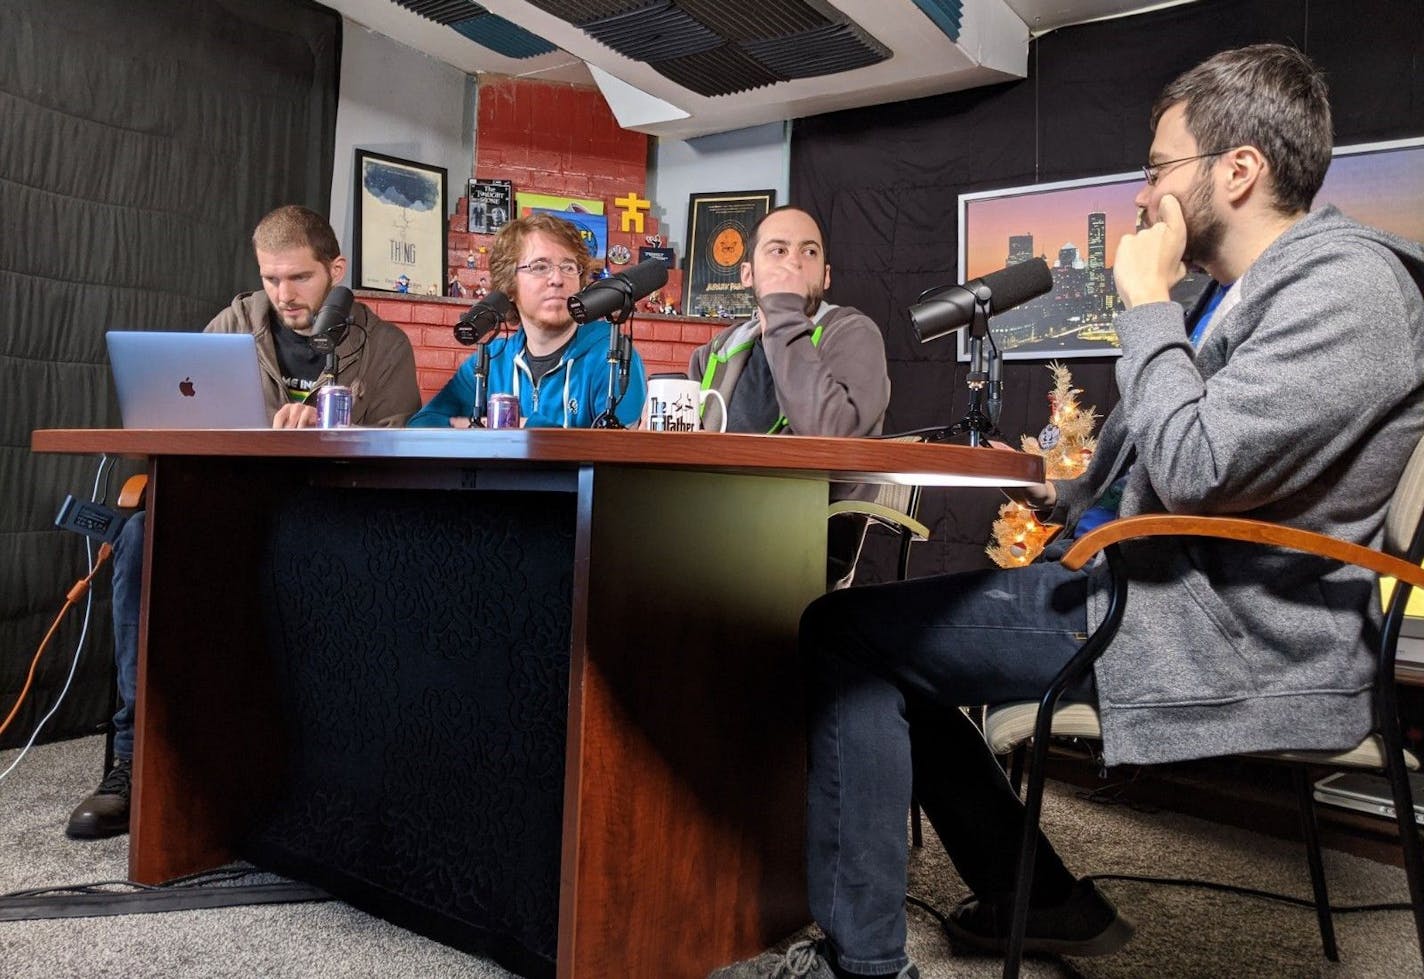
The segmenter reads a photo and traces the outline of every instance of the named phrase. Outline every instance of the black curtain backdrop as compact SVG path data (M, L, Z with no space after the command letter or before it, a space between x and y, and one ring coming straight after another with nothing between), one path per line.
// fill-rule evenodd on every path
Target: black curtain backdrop
M52 522L66 492L88 499L99 460L31 454L28 443L34 428L119 426L103 337L106 330L198 330L238 292L258 286L249 237L258 218L280 203L301 203L325 213L330 200L342 19L329 9L298 0L8 0L0 33L0 398L0 484L6 504L0 508L0 719L8 712L24 681L34 651L69 588L87 569L83 538L53 529ZM88 633L73 689L39 740L90 732L105 720L113 681L108 571L96 578ZM79 641L83 605L53 638L26 703L0 745L23 744L57 699ZM194 602L222 601L201 589L202 568L194 568ZM108 498L112 503L128 463L116 476Z
M1329 76L1338 145L1424 135L1424 8L1418 0L1205 0L1158 11L1055 31L1030 43L1028 77L1022 81L941 96L796 120L791 143L791 200L821 219L832 269L831 301L861 308L884 329L893 388L886 433L950 424L962 418L969 406L964 373L952 337L921 346L904 312L924 288L957 282L957 199L961 193L1131 171L1145 162L1150 143L1150 108L1161 88L1178 74L1223 49L1264 41L1291 43L1309 54ZM914 575L992 566L983 552L1001 495L996 491L927 492L921 516L934 532L933 543L915 547L912 569ZM1015 445L1020 434L1036 434L1047 420L1051 374L1039 360L1007 362L1001 428ZM1118 398L1111 359L1067 360L1084 402L1105 415ZM883 534L869 541L859 581L893 578L893 546Z

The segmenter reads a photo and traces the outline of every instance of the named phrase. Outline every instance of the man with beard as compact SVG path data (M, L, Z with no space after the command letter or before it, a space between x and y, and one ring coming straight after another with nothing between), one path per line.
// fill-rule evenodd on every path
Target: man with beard
M1089 522L1152 512L1227 514L1288 524L1371 546L1379 542L1390 497L1424 428L1424 254L1417 244L1356 224L1331 207L1309 210L1330 162L1332 131L1324 77L1301 53L1282 45L1259 45L1220 53L1169 84L1153 109L1154 136L1139 203L1147 226L1118 245L1114 274L1127 310L1118 317L1120 402L1104 423L1091 465L1078 480L1049 482L1024 494L1050 520L1080 533ZM835 592L810 605L800 629L810 688L808 883L811 910L828 937L718 971L716 978L918 976L905 951L906 811L913 790L970 892L945 925L954 945L1003 954L1024 816L1020 801L961 706L1037 699L1103 616L1103 565L1075 573L1051 562ZM1132 591L1115 642L1072 698L1098 704L1106 764L1142 764L1265 750L1344 750L1369 731L1374 663L1365 640L1380 627L1379 593L1373 574L1307 555L1204 539L1152 538L1122 547ZM1026 952L1085 956L1109 954L1127 942L1133 929L1091 881L1076 879L1041 836L1031 887ZM1168 298L1189 259L1207 270L1215 284L1189 314Z
M754 226L740 270L741 285L754 291L758 308L751 318L718 334L691 355L689 376L722 395L726 405L725 432L865 437L880 434L890 393L883 339L877 325L861 311L828 303L823 299L831 276L817 222L805 211L786 205L771 211ZM828 544L828 584L840 583L850 574L865 531L863 519L832 522ZM723 411L715 398L704 401L703 427L714 430L723 428ZM832 487L832 499L870 498L872 488L838 483Z
M208 333L251 333L255 339L267 411L274 429L315 427L318 420L311 395L321 387L338 381L351 389L353 425L398 428L420 405L413 350L405 333L357 301L351 308L350 325L335 347L337 376L327 371L328 355L312 345L315 316L330 292L344 278L347 261L326 218L300 205L285 205L263 216L253 232L252 243L263 290L240 294L204 328ZM68 836L79 839L103 838L128 832L129 823L140 602L145 516L142 510L126 523L114 547L113 588L116 681L121 702L113 720L114 764L97 789L75 807L65 828Z

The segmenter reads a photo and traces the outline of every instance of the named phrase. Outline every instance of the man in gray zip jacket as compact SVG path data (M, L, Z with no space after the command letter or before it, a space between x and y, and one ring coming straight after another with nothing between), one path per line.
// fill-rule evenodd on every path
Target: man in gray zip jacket
M820 227L806 211L785 205L767 213L752 230L747 247L748 260L741 265L741 283L754 291L759 308L749 320L724 330L690 356L689 376L722 396L726 413L714 397L704 401L703 428L732 432L857 437L880 435L890 393L883 338L877 325L860 310L827 303L823 297L831 279ZM828 586L848 582L866 529L864 519L840 519L830 525L828 541ZM855 484L832 484L831 499L871 499L874 487Z
M1120 516L1154 512L1225 514L1272 520L1371 545L1379 543L1388 502L1424 424L1424 249L1353 222L1331 207L1309 210L1331 159L1331 122L1324 79L1302 54L1281 45L1258 45L1219 54L1169 84L1153 109L1154 138L1138 202L1147 226L1118 245L1113 275L1128 310L1118 317L1120 403L1104 422L1094 459L1082 478L1033 488L1026 498L1074 530ZM1102 566L1073 573L1052 562L838 592L814 602L801 623L811 669L808 876L811 909L829 938L815 949L811 976L917 976L905 952L906 810L912 787L972 895L951 914L947 928L957 945L1003 951L1023 810L978 732L956 707L1037 698L1101 617ZM1357 744L1369 727L1373 663L1366 642L1381 617L1373 576L1299 554L1221 542L1154 539L1123 547L1133 586L1121 630L1077 699L1096 700L1101 710L1106 763L1144 763L1270 749L1341 749ZM1129 939L1131 927L1090 881L1076 881L1043 838L1033 880L1027 951L1086 955L1111 953ZM1215 283L1189 315L1168 298L1188 262L1206 269ZM718 975L757 976L746 963Z

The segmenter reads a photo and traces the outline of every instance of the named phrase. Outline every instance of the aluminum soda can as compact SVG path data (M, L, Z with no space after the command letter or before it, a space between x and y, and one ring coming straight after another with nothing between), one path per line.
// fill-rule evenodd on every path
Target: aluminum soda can
M349 427L351 423L353 396L350 388L342 385L328 385L317 390L317 400L318 428L334 428Z
M516 429L520 427L520 407L518 398L515 394L498 393L488 396L487 425L488 429Z

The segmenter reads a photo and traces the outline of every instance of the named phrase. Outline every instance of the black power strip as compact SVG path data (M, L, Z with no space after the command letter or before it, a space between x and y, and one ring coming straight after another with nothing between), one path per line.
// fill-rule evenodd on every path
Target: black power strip
M128 518L118 510L102 504L77 499L70 494L65 500L55 520L55 526L78 533L101 543L114 544Z

